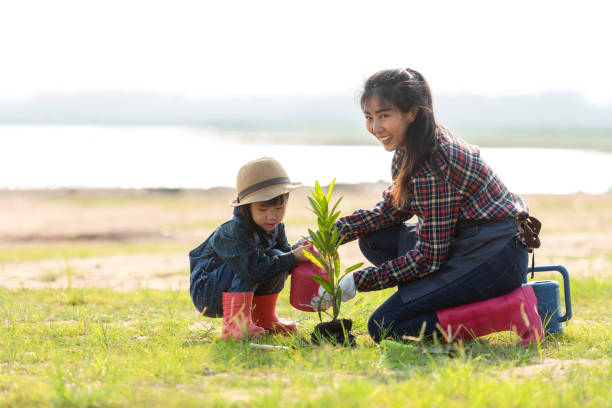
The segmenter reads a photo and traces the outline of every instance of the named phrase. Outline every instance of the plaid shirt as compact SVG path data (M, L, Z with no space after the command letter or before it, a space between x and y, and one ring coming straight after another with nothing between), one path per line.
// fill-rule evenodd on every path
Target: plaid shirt
M415 215L418 219L416 227L417 242L415 248L404 255L375 267L365 268L354 273L356 287L361 291L379 290L424 277L439 270L447 257L458 220L481 220L508 217L515 218L529 214L527 203L519 196L510 192L480 156L478 148L468 144L439 124L436 131L437 145L432 154L439 170L432 169L430 162L426 162L416 169L409 181L408 204L400 209L392 205L390 193L393 186L388 187L382 194L383 198L372 211L360 209L336 222L336 226L340 228L346 243L368 233L400 224ZM398 148L392 160L392 179L396 182L404 152Z

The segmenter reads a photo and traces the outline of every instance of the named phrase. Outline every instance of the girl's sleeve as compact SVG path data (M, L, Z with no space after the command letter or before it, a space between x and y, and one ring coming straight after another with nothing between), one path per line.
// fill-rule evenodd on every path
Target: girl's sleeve
M402 208L395 207L392 203L392 199L390 193L393 186L389 186L382 194L383 199L371 210L358 209L350 215L343 217L336 221L335 227L339 229L344 239L343 243L349 242L366 234L375 231L387 228L401 223L411 218L413 215L410 204Z
M359 291L367 291L378 290L395 286L401 283L420 278L438 271L447 257L460 209L461 196L450 184L443 181L439 181L432 177L427 177L414 180L414 197L413 204L423 215L416 226L417 241L414 249L410 251L405 255L384 263L377 267L371 267L356 271L354 275L356 286Z
M254 283L268 280L276 276L282 272L291 270L297 266L297 262L294 255L290 252L283 253L279 255L271 256L267 255L258 245L255 245L249 237L247 231L242 229L236 230L222 230L217 233L213 242L213 247L216 253L234 272L239 274L245 281Z

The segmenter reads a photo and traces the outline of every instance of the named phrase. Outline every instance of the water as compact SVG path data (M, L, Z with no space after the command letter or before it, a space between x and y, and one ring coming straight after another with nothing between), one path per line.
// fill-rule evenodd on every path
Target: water
M292 179L313 186L315 179L326 185L335 177L339 183L353 183L389 181L392 154L377 146L347 146L289 145L245 143L239 140L257 139L257 135L197 127L34 126L0 126L0 189L93 188L208 188L220 186L234 187L236 174L240 166L252 159L270 155L281 161ZM578 192L601 193L612 191L612 153L566 149L505 148L481 148L482 155L512 191L519 193L547 193L562 194Z

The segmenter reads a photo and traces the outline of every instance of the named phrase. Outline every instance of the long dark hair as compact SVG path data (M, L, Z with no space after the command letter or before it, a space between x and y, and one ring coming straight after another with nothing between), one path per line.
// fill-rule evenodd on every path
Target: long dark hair
M382 102L390 103L404 113L408 113L413 108L417 109L415 120L410 125L404 138L399 148L405 152L400 165L399 173L391 191L392 200L394 205L400 207L406 204L407 198L408 181L416 169L426 160L430 160L432 151L436 145L436 139L435 134L436 124L433 112L432 98L429 86L425 79L418 71L408 69L393 69L380 71L369 77L365 84L361 99L361 106L363 111L366 103L375 96Z

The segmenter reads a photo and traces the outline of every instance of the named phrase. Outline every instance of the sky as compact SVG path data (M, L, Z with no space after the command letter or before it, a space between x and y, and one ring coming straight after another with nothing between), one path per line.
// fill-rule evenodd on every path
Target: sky
M612 53L610 49L612 30L608 1L518 0L510 2L484 1L392 1L382 0L234 1L46 0L0 0L0 99L26 98L42 93L125 92L156 92L196 98L295 94L318 95L357 93L366 77L382 68L408 67L418 70L427 78L434 93L471 93L492 96L531 94L550 91L577 91L596 104L612 103Z

